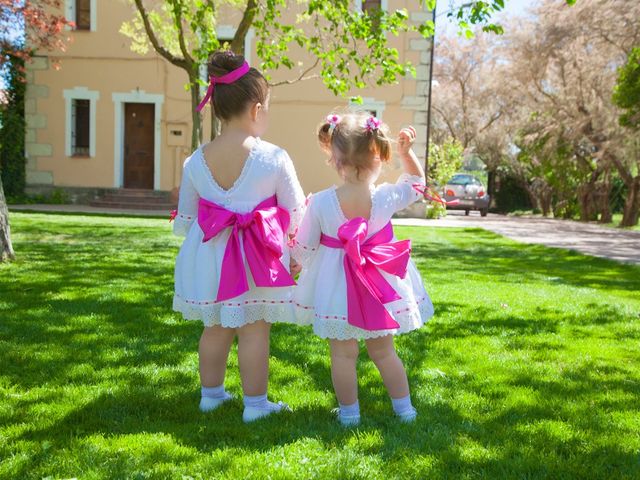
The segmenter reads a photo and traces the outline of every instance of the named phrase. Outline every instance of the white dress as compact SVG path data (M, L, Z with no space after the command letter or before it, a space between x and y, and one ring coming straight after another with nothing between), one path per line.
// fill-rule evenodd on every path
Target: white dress
M230 328L236 328L262 319L271 322L295 322L295 310L292 300L292 287L256 287L250 271L244 262L250 290L241 295L221 302L216 301L225 249L232 229L227 228L203 244L204 234L197 220L199 197L220 205L226 209L238 213L249 213L264 200L276 194L278 205L289 211L291 220L289 232L294 233L304 212L305 197L298 181L292 161L286 151L270 143L257 139L247 158L241 174L230 189L225 190L217 184L206 162L201 148L197 149L185 162L179 197L178 211L174 221L174 234L186 237L177 256L175 270L175 293L172 308L189 320L201 320L205 326L221 325ZM290 260L286 237L283 241L283 255L280 260L288 272Z
M341 209L336 192L336 186L311 196L306 213L298 231L291 255L304 266L294 293L299 324L312 324L315 333L320 337L340 340L373 338L387 335L404 333L421 327L433 314L433 307L414 262L409 260L407 274L404 279L385 272L380 272L402 299L385 304L386 309L399 325L396 329L370 331L353 326L347 322L347 289L343 261L345 253L343 249L330 248L320 244L321 233L336 238L339 227L348 221ZM390 220L394 213L407 207L422 196L411 187L415 183L424 183L424 178L404 174L395 184L384 184L372 189L372 204L367 239L381 230Z

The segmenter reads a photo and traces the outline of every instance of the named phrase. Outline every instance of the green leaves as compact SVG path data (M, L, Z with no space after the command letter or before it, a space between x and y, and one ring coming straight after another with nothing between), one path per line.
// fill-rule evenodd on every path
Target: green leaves
M369 85L395 84L400 77L416 72L411 62L403 61L397 49L389 45L389 35L396 36L405 33L414 32L424 38L432 36L435 30L433 20L422 23L411 20L411 16L407 8L387 11L381 9L364 12L354 10L352 2L344 0L333 2L314 0L307 2L306 8L299 16L295 26L282 24L284 9L290 8L285 1L268 0L261 6L262 11L253 25L258 39L256 50L262 62L260 67L269 72L281 67L290 68L296 65L291 61L290 46L296 45L315 57L319 75L327 88L337 95L346 96L353 90L363 88Z
M618 77L612 98L613 103L624 111L619 118L620 125L634 129L640 129L640 47L635 47L629 56L627 63L618 69Z

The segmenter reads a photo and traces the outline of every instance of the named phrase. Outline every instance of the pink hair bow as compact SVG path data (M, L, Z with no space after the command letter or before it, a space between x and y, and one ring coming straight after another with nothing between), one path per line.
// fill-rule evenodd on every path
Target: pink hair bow
M222 301L239 296L249 290L249 286L243 257L243 253L256 286L261 287L281 287L295 285L295 282L280 260L283 253L284 236L289 226L290 217L288 211L278 206L275 195L258 204L251 212L244 214L233 212L203 198L199 198L198 223L204 233L203 244L227 228L232 228L223 257L218 291L216 301ZM242 250L240 244L240 231L242 231Z
M345 249L344 265L347 288L348 323L356 327L371 331L399 328L399 325L388 312L384 305L401 298L380 272L383 271L401 278L406 276L411 247L410 240L405 240L393 242L393 229L391 223L386 224L382 229L367 239L368 223L364 218L358 217L345 222L338 230L338 239L322 234L320 243L330 248Z
M369 132L375 131L379 129L382 123L378 118L373 115L366 119L365 126L366 130Z
M240 67L224 75L217 77L212 75L210 78L210 82L204 98L197 107L195 111L200 112L212 97L214 90L216 84L230 84L235 82L249 72L250 68L249 64L245 61Z
M338 124L340 122L341 118L339 115L335 114L329 114L326 119L329 124L329 135L331 135Z

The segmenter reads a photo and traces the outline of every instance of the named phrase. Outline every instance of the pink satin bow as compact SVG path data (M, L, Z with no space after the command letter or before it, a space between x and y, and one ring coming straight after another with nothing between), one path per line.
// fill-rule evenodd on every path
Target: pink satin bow
M295 285L295 282L280 260L283 252L283 240L289 225L289 214L287 210L278 206L276 197L272 196L259 204L249 213L243 214L232 212L217 204L201 198L199 199L198 222L204 234L203 243L218 235L222 230L231 227L232 231L225 248L218 291L216 301L223 301L240 295L249 290L249 286L241 249L239 232L242 232L244 255L256 286L263 287L279 287Z
M367 330L382 330L398 328L399 326L383 305L401 298L380 272L381 270L401 278L406 276L411 247L410 240L391 242L393 238L393 229L390 222L367 240L368 224L364 218L357 217L343 224L338 230L338 239L322 234L320 243L331 248L341 248L345 250L344 264L347 287L348 324Z

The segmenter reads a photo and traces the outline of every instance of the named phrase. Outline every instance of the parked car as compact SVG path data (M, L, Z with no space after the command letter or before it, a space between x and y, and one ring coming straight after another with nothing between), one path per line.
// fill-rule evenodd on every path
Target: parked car
M452 205L447 205L447 209L458 210L464 210L467 216L471 210L478 210L483 218L487 215L490 201L490 197L487 192L486 188L478 178L469 174L455 174L443 189L442 196L446 201L459 200L458 204Z

